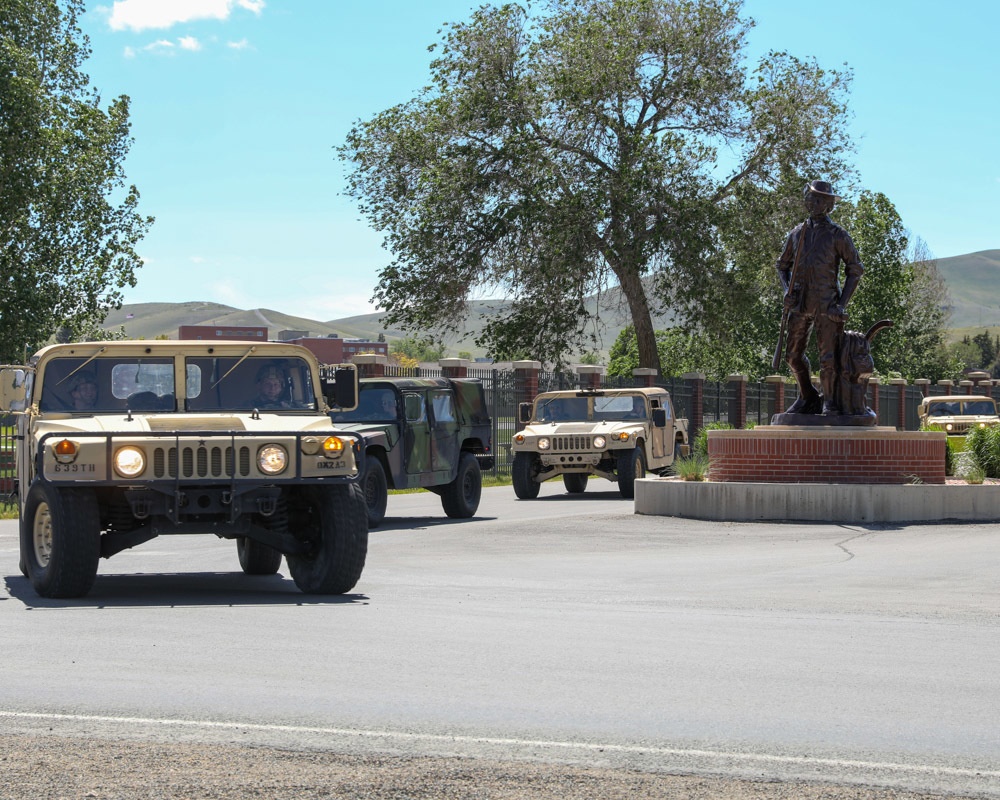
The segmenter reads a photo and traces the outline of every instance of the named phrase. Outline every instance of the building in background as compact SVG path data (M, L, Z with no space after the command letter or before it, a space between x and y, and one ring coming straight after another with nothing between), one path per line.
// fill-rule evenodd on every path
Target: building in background
M323 337L313 337L305 336L283 339L279 333L279 339L304 346L311 350L316 356L320 363L331 364L350 362L354 356L363 353L373 353L388 356L388 344L384 342L373 342L361 339L345 339L333 336Z
M178 327L178 339L185 340L230 340L263 342L268 341L268 327L221 325L183 325Z

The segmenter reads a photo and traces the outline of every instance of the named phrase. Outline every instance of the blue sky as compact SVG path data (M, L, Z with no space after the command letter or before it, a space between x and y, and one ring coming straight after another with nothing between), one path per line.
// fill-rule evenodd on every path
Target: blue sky
M378 234L369 229L343 192L345 170L334 155L352 123L412 97L428 81L429 45L439 40L441 23L466 19L477 3L461 0L389 0L367 3L330 0L99 0L90 2L82 23L94 49L85 69L105 98L129 94L135 142L126 162L127 178L141 190L141 211L158 219L139 249L145 261L137 287L126 291L125 303L211 301L246 309L262 307L323 321L367 313L379 269L390 260ZM909 230L940 258L1000 247L997 225L1000 189L1000 98L996 83L1000 5L994 0L843 0L828 4L772 0L745 0L744 13L758 22L750 37L752 59L771 48L817 58L824 67L853 67L852 127L859 146L856 159L864 187L887 194Z

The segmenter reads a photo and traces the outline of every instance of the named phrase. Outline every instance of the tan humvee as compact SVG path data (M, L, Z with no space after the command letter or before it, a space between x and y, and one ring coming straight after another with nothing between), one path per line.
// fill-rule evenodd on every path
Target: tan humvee
M964 435L973 429L990 427L1000 425L1000 419L995 402L991 397L976 395L948 395L923 398L919 413L921 427L930 430L944 430L950 435Z
M520 420L527 426L513 437L511 447L513 455L512 480L515 493L519 499L532 499L538 496L541 482L561 475L568 493L585 492L589 476L598 476L617 483L624 498L634 498L634 481L648 473L664 474L678 456L688 453L688 422L675 416L668 391L661 388L631 388L626 389L590 389L546 392L538 395L533 404L520 404Z
M0 367L0 409L15 415L18 435L17 488L21 521L21 569L41 596L78 598L93 588L100 560L165 534L205 533L236 541L240 565L247 574L277 573L283 554L297 587L306 592L343 593L355 586L364 566L368 533L365 503L357 483L361 466L360 436L333 428L324 389L339 408L357 404L357 376L352 365L343 365L323 384L314 355L304 347L278 343L179 341L119 341L54 345L39 351L25 367Z

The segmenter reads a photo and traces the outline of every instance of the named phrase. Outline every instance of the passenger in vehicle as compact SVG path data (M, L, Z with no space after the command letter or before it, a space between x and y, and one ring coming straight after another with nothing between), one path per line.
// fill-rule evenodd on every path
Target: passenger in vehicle
M253 399L253 406L258 409L277 408L290 408L291 404L288 400L288 385L287 376L281 367L273 365L266 365L259 370L256 377L257 396Z
M70 395L72 399L72 411L85 411L94 409L97 402L98 392L96 376L87 370L76 374L71 380Z

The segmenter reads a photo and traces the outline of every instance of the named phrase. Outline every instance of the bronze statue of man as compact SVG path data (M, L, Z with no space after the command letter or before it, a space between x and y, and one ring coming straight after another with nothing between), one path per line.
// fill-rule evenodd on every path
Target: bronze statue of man
M841 413L835 399L838 374L837 349L847 316L846 308L860 281L864 270L856 248L849 234L829 218L837 198L830 183L813 179L804 190L804 203L809 215L809 219L792 230L776 263L778 275L785 292L784 307L787 318L787 341L785 359L799 387L799 397L786 413L837 415ZM819 354L821 394L813 386L810 375L810 364L804 353L814 329ZM845 281L840 285L840 264L844 265Z

